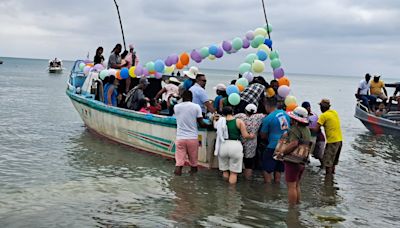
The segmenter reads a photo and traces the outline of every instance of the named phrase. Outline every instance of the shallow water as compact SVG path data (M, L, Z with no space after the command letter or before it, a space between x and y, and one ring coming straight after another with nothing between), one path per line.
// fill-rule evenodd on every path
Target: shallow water
M88 132L65 94L68 69L62 74L48 74L45 70L48 61L2 58L4 64L0 66L0 152L0 227L98 227L135 225L143 227L175 226L278 227L319 227L323 226L352 227L360 226L383 227L399 227L400 223L400 184L399 163L400 139L392 136L372 136L354 116L354 92L360 78L348 77L290 75L295 96L302 102L305 96L315 108L321 97L329 97L340 114L345 141L335 179L326 179L314 160L307 168L302 185L302 203L298 208L287 210L287 189L283 182L279 185L264 185L259 175L252 183L241 180L234 188L223 182L215 170L202 170L195 176L174 177L172 173L174 166L173 161L144 153L114 143ZM205 71L208 76L208 89L210 94L215 83L231 80L227 71ZM66 62L66 68L70 68L72 63Z

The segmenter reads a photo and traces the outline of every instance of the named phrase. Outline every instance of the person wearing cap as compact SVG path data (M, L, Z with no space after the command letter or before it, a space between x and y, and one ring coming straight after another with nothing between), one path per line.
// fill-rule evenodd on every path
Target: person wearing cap
M330 108L330 99L322 99L320 103L319 103L322 114L319 117L317 127L312 130L318 132L323 126L325 132L327 143L325 147L323 158L323 165L326 170L326 174L335 174L335 167L338 163L341 150L342 146L342 135L339 116L337 112Z
M214 109L219 113L223 112L222 111L223 105L223 98L227 97L226 90L226 86L223 84L217 84L217 86L213 88L217 91L216 92L217 96L215 97L213 105Z
M368 111L374 111L374 106L376 101L376 97L369 94L370 86L370 82L371 76L368 72L365 76L365 79L360 81L357 92L356 97L361 100L363 105L367 108L368 108ZM370 105L371 102L371 107Z
M206 83L207 81L205 75L201 73L197 73L196 76L196 82L189 90L192 92L193 96L193 102L197 104L201 107L203 115L204 117L207 112L207 111L212 113L216 112L213 106L209 101L209 99L205 89ZM189 76L187 73L184 74Z
M265 183L272 183L272 175L274 175L274 182L279 184L281 177L281 173L284 172L284 165L282 161L275 160L273 157L274 152L279 140L284 133L289 129L290 125L290 118L285 111L277 109L277 101L275 98L266 99L265 103L266 111L269 114L263 119L261 129L260 131L261 139L267 142L267 147L262 156L262 164L264 180Z
M323 150L325 146L325 137L322 132L322 131L317 132L311 131L311 139L312 145L310 150L313 155L313 157L319 160L321 164L321 168L322 166L322 156ZM309 124L308 126L310 130L316 128L318 123L318 115L313 112L312 111L310 102L306 101L304 102L303 102L301 106L307 110L308 114L308 118Z
M265 115L260 113L257 114L257 106L253 104L248 104L245 109L245 113L240 113L235 115L235 117L243 121L246 127L246 129L249 133L257 135L259 130L261 126L262 121ZM256 163L257 137L252 139L248 139L240 138L243 145L243 151L244 155L243 160L245 171L244 169L244 174L245 178L249 180L252 176L252 171L256 168Z
M148 78L142 77L139 79L139 83L137 86L130 90L126 96L125 102L128 109L139 111L139 102L141 99L145 99L149 101L149 99L145 97L144 92L144 91L147 87L149 84L149 83L147 79Z
M384 82L379 78L382 76L378 75L374 75L373 79L370 83L370 94L382 100L385 105L388 98L387 90L386 90Z
M170 104L169 100L173 97L178 97L179 95L179 89L180 81L175 77L170 77L168 80L168 84L165 85L156 95L154 99L157 100L162 96L163 103L164 103L167 108L169 108Z
M288 144L285 150L278 154L279 157L283 157L293 152L300 144L304 144L309 145L311 138L311 133L308 127L309 122L308 117L308 112L305 108L301 107L296 107L293 111L288 113L291 119L291 126L288 132ZM304 164L300 163L295 163L287 161L284 161L285 171L285 179L287 183L288 191L288 197L289 205L293 206L300 203L301 190L300 187L300 181L305 168Z

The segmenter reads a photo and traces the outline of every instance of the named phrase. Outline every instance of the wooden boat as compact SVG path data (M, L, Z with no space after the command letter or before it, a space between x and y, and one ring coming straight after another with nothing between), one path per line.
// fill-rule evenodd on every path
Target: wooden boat
M49 73L61 73L63 71L63 67L62 60L60 60L56 58L53 60L49 60L49 64L48 69Z
M78 65L81 61L77 60L73 67L68 82L66 93L88 129L104 137L122 144L169 158L174 158L174 154L176 149L175 145L176 129L176 119L172 117L142 113L134 111L106 105L102 102L94 99L95 97L86 86L88 81L96 80L97 74L86 76L79 69ZM217 158L213 155L215 136L215 131L204 129L199 129L199 136L198 134L199 146L198 161L200 166L208 168L213 168L218 167Z

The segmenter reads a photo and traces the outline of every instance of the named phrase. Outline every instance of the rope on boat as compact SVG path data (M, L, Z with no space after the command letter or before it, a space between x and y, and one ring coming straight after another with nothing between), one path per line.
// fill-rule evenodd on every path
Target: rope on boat
M262 3L264 15L266 23L268 38L271 39L269 25L267 16L266 11L264 0L262 0ZM272 51L272 46L271 49Z
M123 27L120 15L119 8L118 4L117 4L116 0L114 0L114 1L117 11L119 19L120 26L122 34L123 41L124 47L125 51L126 50L126 46L124 34Z

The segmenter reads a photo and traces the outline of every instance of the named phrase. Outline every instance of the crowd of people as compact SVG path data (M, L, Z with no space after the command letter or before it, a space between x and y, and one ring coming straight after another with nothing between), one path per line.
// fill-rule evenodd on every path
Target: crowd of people
M318 159L328 175L335 174L335 168L338 163L342 145L342 136L339 117L337 112L330 108L332 103L327 99L322 99L319 105L322 113L319 117L312 111L310 102L303 102L301 106L289 112L285 111L284 98L278 95L278 81L273 80L269 83L261 76L256 76L240 94L240 103L235 106L230 104L225 84L218 84L215 88L217 96L211 101L206 91L207 77L196 67L192 66L188 71L183 71L184 82L173 77L168 78L164 87L159 90L154 97L145 97L145 91L150 83L146 77L141 77L137 85L133 86L130 80L117 80L113 74L104 79L104 103L111 106L117 106L145 113L162 114L175 116L177 124L175 161L176 159L175 175L182 175L183 169L187 159L190 166L190 174L198 172L197 166L199 145L198 140L198 126L216 129L216 139L214 155L218 157L219 169L222 173L222 177L232 184L237 183L239 174L244 171L244 177L248 180L252 179L255 170L261 170L265 183L279 183L284 172L288 188L289 203L293 205L300 202L300 182L305 166L309 160L309 153ZM135 65L139 62L132 46L120 56L123 47L118 43L112 51L108 61L108 68L118 69ZM94 58L95 63L103 63L104 59L102 55L103 48L99 47ZM359 94L363 94L363 90L359 89ZM230 84L236 84L234 79Z

